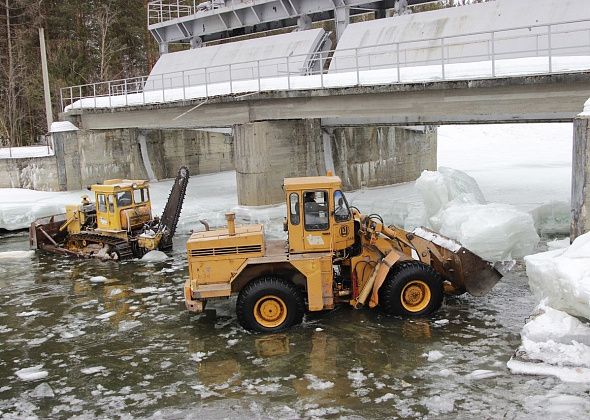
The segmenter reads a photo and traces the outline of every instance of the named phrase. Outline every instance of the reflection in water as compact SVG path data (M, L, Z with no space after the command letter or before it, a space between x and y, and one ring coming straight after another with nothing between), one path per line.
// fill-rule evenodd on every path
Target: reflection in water
M182 248L185 238L179 237L173 260L152 264L133 261L122 264L64 259L40 254L23 260L3 261L0 270L0 334L0 416L84 417L151 416L222 418L267 417L287 418L339 416L384 417L520 417L537 418L552 398L548 393L563 393L587 398L587 386L558 383L555 379L511 376L504 365L519 342L519 332L532 307L522 265L484 300L467 297L449 299L434 319L405 320L381 315L376 311L341 308L326 313L308 315L302 326L277 335L250 334L240 328L234 316L234 300L224 301L199 316L187 314L182 299L182 284L188 272ZM47 378L31 381L18 380L16 371L35 366L47 372ZM496 371L497 377L476 381L467 375L478 368ZM26 249L26 238L15 237L2 242L10 250ZM54 397L39 398L42 382L51 387ZM105 282L91 282L93 276L105 276Z

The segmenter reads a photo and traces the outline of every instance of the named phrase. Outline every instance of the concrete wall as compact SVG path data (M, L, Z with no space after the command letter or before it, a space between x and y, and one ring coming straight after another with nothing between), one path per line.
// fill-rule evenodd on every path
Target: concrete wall
M423 131L391 127L336 128L326 141L318 120L304 120L264 121L239 125L234 128L238 198L239 204L255 206L279 203L285 199L281 188L284 177L314 176L326 174L326 168L333 168L342 179L346 190L406 182L416 180L423 169L436 170L436 129L428 128Z
M583 114L574 120L574 139L572 169L572 214L571 237L572 240L581 235L590 231L590 112Z
M46 157L21 158L5 159L0 159L0 188L24 188L49 191L59 191L60 189L57 173L57 160L55 156L50 156Z
M426 127L420 130L397 127L352 127L335 129L331 138L333 159L335 171L342 178L345 189L357 189L363 187L372 187L412 181L418 178L423 170L437 170L437 142L436 127Z
M191 130L159 130L115 129L113 130L84 130L54 133L55 157L43 158L0 160L0 187L8 187L12 186L45 190L77 190L106 179L119 178L150 179L143 156L147 157L156 179L174 178L180 166L187 165L193 175L233 169L233 152L231 138L223 134ZM144 136L147 153L142 154L140 139Z

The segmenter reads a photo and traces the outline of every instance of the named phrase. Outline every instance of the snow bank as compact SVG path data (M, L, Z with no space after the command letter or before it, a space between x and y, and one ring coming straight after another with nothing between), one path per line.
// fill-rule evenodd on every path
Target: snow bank
M22 147L0 148L0 159L14 159L25 158L42 157L53 156L55 152L50 148L46 146L24 146Z
M34 251L6 251L4 252L0 252L0 261L5 260L15 260L26 259L30 258L34 255Z
M76 126L69 121L56 121L51 124L51 133L62 132L75 131L80 130Z
M547 306L547 299L544 299L539 305L529 322L525 325L521 333L522 343L515 356L508 362L507 366L513 373L522 374L545 375L555 376L566 382L590 382L590 326L566 313Z
M526 267L530 287L535 296L540 299L546 298L549 306L576 316L580 316L590 320L590 232L577 238L570 247L546 252L525 257Z
M520 258L528 254L532 253L539 240L532 217L528 214L506 204L487 203L475 180L463 172L448 168L440 167L438 172L424 171L416 183L416 187L423 197L428 224L436 231L458 241L464 246L488 261L502 261Z

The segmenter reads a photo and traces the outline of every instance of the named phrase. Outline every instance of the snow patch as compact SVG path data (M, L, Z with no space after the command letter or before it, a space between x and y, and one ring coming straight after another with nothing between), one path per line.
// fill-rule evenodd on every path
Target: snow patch
M80 130L74 124L69 121L56 121L51 124L51 133L61 132L74 131Z

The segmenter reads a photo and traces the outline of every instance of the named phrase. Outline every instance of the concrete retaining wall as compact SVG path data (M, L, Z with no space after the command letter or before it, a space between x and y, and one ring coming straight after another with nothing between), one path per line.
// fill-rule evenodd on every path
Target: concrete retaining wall
M412 181L418 178L423 170L437 170L437 142L436 127L427 127L422 130L408 129L397 127L357 127L353 128L336 128L331 139L335 172L343 179L344 189L357 189L363 187L372 187Z
M590 231L590 113L578 116L574 121L574 139L572 169L572 212L571 239L573 240L579 236ZM590 106L590 99L588 103Z
M24 188L49 191L58 191L60 188L57 175L57 160L55 156L50 156L46 157L0 159L0 188Z
M115 129L111 130L83 130L53 133L55 156L38 158L0 159L0 188L16 187L50 191L82 189L91 184L114 178L151 179L163 179L175 177L180 166L187 165L192 175L224 171L233 169L233 151L232 138L221 133L192 130L160 130ZM142 144L148 150L142 153ZM145 157L149 160L146 166ZM145 169L151 167L151 172Z

